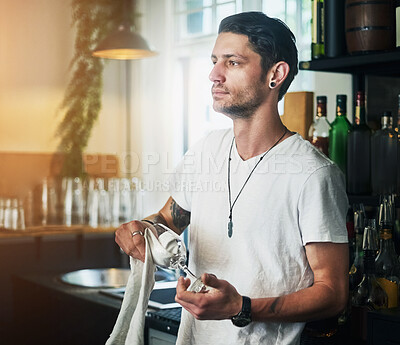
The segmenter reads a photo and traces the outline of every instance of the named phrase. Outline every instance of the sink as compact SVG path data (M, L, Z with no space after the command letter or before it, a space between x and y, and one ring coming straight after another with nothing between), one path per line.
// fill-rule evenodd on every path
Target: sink
M62 282L68 284L82 287L97 288L116 288L126 286L131 270L127 268L102 268L98 269L83 269L63 274L59 277ZM170 271L159 269L155 272L155 281L158 282L176 280L174 274Z

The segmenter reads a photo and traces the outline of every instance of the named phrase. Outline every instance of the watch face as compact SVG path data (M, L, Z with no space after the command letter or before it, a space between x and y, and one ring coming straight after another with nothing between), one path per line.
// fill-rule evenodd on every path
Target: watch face
M243 313L239 313L237 316L233 317L232 318L232 322L235 326L240 327L244 327L250 324L251 320L250 318L243 315L241 314Z

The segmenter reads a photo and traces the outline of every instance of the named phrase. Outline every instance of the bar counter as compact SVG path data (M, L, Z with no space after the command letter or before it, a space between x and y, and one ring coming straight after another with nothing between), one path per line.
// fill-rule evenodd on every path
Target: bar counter
M114 234L115 228L93 228L86 226L73 226L69 227L56 225L57 226L46 226L30 227L24 230L0 230L0 338L3 340L12 327L14 318L13 293L12 276L31 274L39 275L44 274L54 274L60 272L65 273L81 269L94 268L128 267L128 256L120 252L119 246L115 243Z
M103 289L82 287L69 285L59 281L60 274L28 274L13 277L15 312L15 327L24 331L25 334L29 334L29 338L32 344L50 345L104 344L113 328L121 306L121 300L101 293ZM145 343L148 344L148 328L172 335L176 335L179 323L165 320L161 321L158 319L146 316L145 335ZM27 339L20 335L19 344L26 344Z

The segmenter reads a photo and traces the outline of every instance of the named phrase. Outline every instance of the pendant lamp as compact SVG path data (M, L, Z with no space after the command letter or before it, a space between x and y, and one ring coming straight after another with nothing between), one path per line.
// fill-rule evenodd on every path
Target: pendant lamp
M102 41L98 45L93 52L92 55L96 57L112 59L125 60L140 59L156 55L157 53L151 50L148 44L143 37L142 37L137 33L133 31L130 20L126 19L119 25L118 29L111 33ZM131 10L130 0L124 0L124 13L128 16Z
M99 44L93 52L92 55L96 57L112 59L127 60L144 58L156 55L157 53L151 50L144 38L132 31L130 24L126 22L119 26L119 28L108 36L101 42Z

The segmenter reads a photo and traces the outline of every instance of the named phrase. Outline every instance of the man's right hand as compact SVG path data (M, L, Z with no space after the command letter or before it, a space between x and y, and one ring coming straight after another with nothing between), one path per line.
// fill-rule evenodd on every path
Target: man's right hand
M125 253L144 262L145 260L145 240L143 236L145 229L150 225L147 223L139 220L135 220L130 222L122 224L116 231L115 236L115 241ZM149 216L153 223L162 223L180 235L189 224L190 222L190 212L183 209L176 203L172 197L169 197L167 202L159 212Z
M146 228L146 223L141 221L135 220L130 222L122 224L115 232L115 241L126 254L142 261L143 263L145 260L145 240L143 235Z

